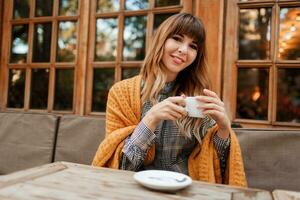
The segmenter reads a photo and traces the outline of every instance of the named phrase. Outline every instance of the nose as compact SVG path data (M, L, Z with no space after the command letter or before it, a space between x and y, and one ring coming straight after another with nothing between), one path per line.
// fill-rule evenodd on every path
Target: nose
M184 44L181 44L178 48L178 52L181 54L187 54L188 49L188 45L183 43Z

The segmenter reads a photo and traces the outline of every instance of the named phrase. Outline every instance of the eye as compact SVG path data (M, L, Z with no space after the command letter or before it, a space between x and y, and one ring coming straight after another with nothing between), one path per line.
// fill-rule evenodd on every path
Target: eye
M192 49L197 50L198 50L198 48L196 44L191 44L189 45Z
M173 35L172 38L173 39L176 41L182 42L180 41L182 41L182 37L181 37L178 35Z

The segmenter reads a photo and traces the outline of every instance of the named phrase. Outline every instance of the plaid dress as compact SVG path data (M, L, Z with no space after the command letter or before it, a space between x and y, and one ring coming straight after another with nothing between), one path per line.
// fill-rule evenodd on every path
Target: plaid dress
M127 137L123 150L122 149L123 154L120 168L125 170L138 171L148 169L152 169L173 171L188 174L188 160L189 156L197 144L198 142L194 134L189 138L180 133L178 128L176 126L174 121L168 120L164 120L159 123L154 132L154 133L141 121L131 135ZM228 153L228 148L230 144L230 140L229 138L225 140L221 138L216 134L213 139L215 147L217 151L220 161L222 174L224 174L226 166L226 162ZM216 122L212 119L206 116L202 121L199 136L200 134L201 140L205 135L208 129L215 125ZM150 165L144 166L143 163L146 156L147 152L154 142L156 146L155 159ZM175 82L170 82L165 85L159 96L159 102L169 97ZM141 118L143 118L147 112L151 109L152 105L150 100L143 105Z

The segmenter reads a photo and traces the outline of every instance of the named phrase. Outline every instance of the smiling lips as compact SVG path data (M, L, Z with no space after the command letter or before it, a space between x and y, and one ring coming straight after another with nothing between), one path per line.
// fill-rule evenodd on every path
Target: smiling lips
M177 64L181 64L185 62L185 59L184 59L180 57L175 55L171 55L173 62Z

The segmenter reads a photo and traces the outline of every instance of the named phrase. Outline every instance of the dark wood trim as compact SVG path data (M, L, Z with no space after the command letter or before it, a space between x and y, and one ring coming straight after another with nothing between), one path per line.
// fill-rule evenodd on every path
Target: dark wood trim
M271 6L275 5L276 2L274 1L259 2L255 2L249 1L251 2L239 2L238 5L240 9L256 8L267 7L273 7Z
M245 60L238 60L236 63L236 65L241 66L265 66L272 65L273 62L268 60L263 61L261 60L250 60L252 61L248 60L247 61Z
M232 121L240 124L244 127L242 128L285 128L298 129L300 128L300 124L299 123L281 122L273 122L271 123L267 121L252 120L242 119L236 119Z
M278 4L280 7L287 7L285 6L291 7L296 6L300 6L300 4L299 0L287 0L285 1L279 1Z

